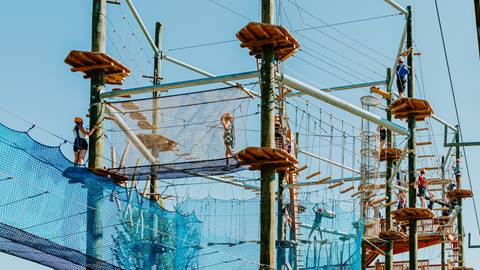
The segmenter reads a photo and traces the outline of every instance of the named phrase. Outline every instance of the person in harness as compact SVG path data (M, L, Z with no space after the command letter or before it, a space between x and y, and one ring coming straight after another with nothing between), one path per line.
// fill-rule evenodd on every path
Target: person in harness
M73 129L73 131L75 138L73 146L74 154L74 164L77 166L83 165L86 152L88 149L88 144L86 138L86 137L91 136L96 129L96 127L93 127L90 131L86 130L83 126L83 119L80 117L75 117L74 120L75 125Z
M407 78L410 72L409 67L405 65L403 60L400 56L397 60L396 74L397 78L396 83L397 81L397 87L399 94L399 98L401 98L404 96L404 92L406 88L406 86Z
M224 131L223 139L225 147L226 166L228 167L229 166L229 162L231 157L235 158L238 161L234 152L235 136L235 130L233 120L233 115L229 112L225 112L221 117L220 121L223 127Z
M418 177L418 196L420 197L421 201L421 206L422 208L426 208L426 207L427 187L425 175L425 170L423 169L420 170L420 174Z
M321 224L323 217L324 213L324 209L317 206L319 205L317 204L313 207L312 211L313 210L315 214L315 218L313 223L312 226L311 230L308 237L309 240L314 231L318 231L320 235L320 239L322 240L323 236L322 238Z

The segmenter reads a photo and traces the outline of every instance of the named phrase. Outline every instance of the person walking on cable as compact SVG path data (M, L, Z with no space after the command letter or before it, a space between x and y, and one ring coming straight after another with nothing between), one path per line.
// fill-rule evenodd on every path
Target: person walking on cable
M83 127L83 119L80 117L75 117L74 120L75 125L73 129L74 136L75 136L73 148L74 154L74 164L77 166L83 165L86 152L88 149L88 143L86 139L86 137L90 136L94 133L93 132L98 128L94 127L89 131L87 130Z
M324 209L319 207L318 208L318 204L315 204L315 205L312 210L313 210L315 214L315 218L310 232L308 238L309 239L315 230L319 230L318 231L320 234L320 240L324 239L322 238L321 223L322 222Z

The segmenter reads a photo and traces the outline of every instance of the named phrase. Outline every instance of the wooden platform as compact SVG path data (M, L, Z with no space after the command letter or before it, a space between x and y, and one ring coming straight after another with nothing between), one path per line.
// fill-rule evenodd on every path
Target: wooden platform
M240 160L240 165L246 165L250 166L250 170L259 170L262 165L269 165L273 166L277 170L285 170L294 168L298 161L286 151L282 149L275 148L261 147L248 147L238 152L237 156Z
M449 222L451 218L448 216L438 216L433 219L434 221L433 225L434 224L438 224L442 225L447 223Z
M452 267L451 270L474 270L474 268L469 267L465 267L465 266L463 267Z
M392 216L398 221L405 221L411 219L419 220L428 219L433 219L435 216L433 212L429 209L417 208L403 208L393 211L392 212Z
M91 77L92 70L105 70L105 82L108 84L121 85L126 77L130 76L130 69L129 69L118 61L111 57L105 53L101 53L82 51L72 50L69 54L64 61L68 65L72 66L71 71L74 72L83 72L86 79Z
M299 43L291 34L287 29L282 26L255 22L250 22L236 34L241 43L240 46L243 48L247 48L250 50L249 55L255 55L258 59L261 56L262 46L269 45L273 45L274 50L276 57L279 61L283 61L295 53L300 47Z
M110 178L117 184L123 186L128 180L128 176L124 175L121 174L116 171L106 169L96 168L94 169L88 169L93 173L99 176Z
M387 240L402 240L407 238L408 236L404 233L391 230L392 231L383 231L379 233L379 237L382 239Z
M447 196L450 199L458 199L469 198L473 197L473 193L471 190L463 189L454 189L456 190L448 191Z
M167 151L175 151L178 144L178 143L162 135L158 134L138 134L137 136L142 143L149 149L160 152Z
M402 150L401 149L393 148L384 148L380 150L380 161L386 161L387 159L398 160L401 156L402 154Z
M422 121L426 118L431 116L434 113L428 101L419 99L411 98L401 98L394 101L389 107L392 114L395 118L404 120L407 119L409 114L414 114L417 121Z

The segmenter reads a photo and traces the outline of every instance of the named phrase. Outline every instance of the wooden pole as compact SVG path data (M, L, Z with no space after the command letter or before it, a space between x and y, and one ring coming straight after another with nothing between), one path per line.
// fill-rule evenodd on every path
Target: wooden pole
M386 199L385 215L386 219L386 224L385 228L387 232L393 228L392 223L391 212L392 206L389 204L392 200L392 182L389 181L392 175L393 169L393 161L387 154L386 178L386 189L385 193ZM393 270L393 241L388 239L386 243L385 258L385 270ZM387 129L387 142L385 148L393 148L393 144L392 131L389 129ZM387 92L391 94L392 92L390 81L391 81L391 70L389 67L387 70ZM392 120L392 116L390 110L387 110L387 120L390 121ZM391 104L391 99L387 99L387 106Z
M410 137L408 141L408 147L409 151L408 156L409 191L409 208L416 208L416 191L415 187L416 177L416 155L415 151L416 143L416 136L415 132L416 124L416 119L414 113L408 115L408 128L410 133ZM417 220L413 219L409 219L409 270L417 270L418 252ZM407 64L410 69L407 82L408 84L408 97L412 99L414 95L413 64L413 55L411 52L407 58ZM408 13L407 20L407 49L413 47L412 28L412 7L408 5L407 9Z
M260 214L260 269L275 269L275 227L274 212L275 190L274 184L275 180L275 169L270 165L261 165L261 191ZM274 54L273 45L264 45L262 50L260 77L261 95L261 147L274 147L274 90L272 81L274 77L274 70L273 66L274 58ZM262 23L274 24L274 0L262 0Z
M103 130L104 112L99 94L104 90L105 82L105 74L104 70L93 70L91 76L90 99L90 129L97 127L94 133L89 138L89 157L88 168L103 168L104 145L103 140ZM87 254L87 269L99 269L95 259L102 260L102 245L103 235L102 231L103 225L102 214L102 206L103 190L97 186L89 186L87 193L87 203L88 207L87 212L86 252ZM106 44L105 40L106 34L106 0L93 0L92 17L92 52L106 52Z
M463 268L464 264L464 249L463 242L464 238L463 233L463 225L462 204L462 200L460 197L458 200L458 204L459 210L457 216L457 231L458 235L459 247L458 266ZM458 125L456 125L457 131L455 135L455 142L457 145L455 148L456 152L455 153L456 159L460 159L461 158L460 151L460 130ZM457 189L461 189L461 179L458 183Z
M446 239L445 232L443 232L441 238L441 270L446 270L446 262L445 243ZM442 164L441 170L441 178L442 180L445 179L445 167L443 164L445 164L445 156L442 156L441 160ZM442 201L445 197L445 185L442 184Z
M283 213L284 205L284 191L285 171L280 171L278 174L278 179L277 202L277 239L279 243L277 246L277 270L282 270L285 260L285 249L283 244L285 240L285 225L283 220L284 216L284 211Z

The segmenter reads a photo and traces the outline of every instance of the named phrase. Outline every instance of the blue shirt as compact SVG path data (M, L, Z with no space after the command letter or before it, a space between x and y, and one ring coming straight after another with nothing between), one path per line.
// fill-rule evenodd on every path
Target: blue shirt
M408 76L409 72L409 71L408 67L405 64L401 63L402 64L398 64L396 70L397 76L398 76L404 79Z

